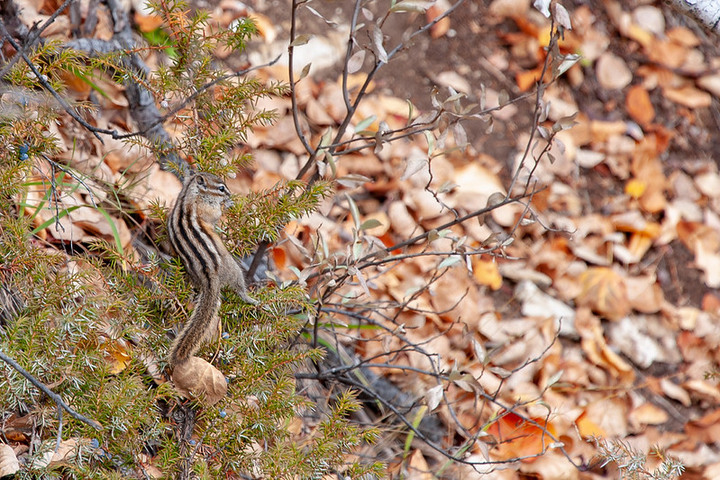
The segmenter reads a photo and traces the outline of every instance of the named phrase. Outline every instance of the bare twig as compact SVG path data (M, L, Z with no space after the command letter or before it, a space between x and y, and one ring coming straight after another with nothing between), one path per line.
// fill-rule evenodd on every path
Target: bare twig
M27 34L23 42L23 45L11 59L0 70L0 79L4 78L17 61L25 55L29 49L33 47L43 31L47 29L68 6L77 0L65 0L58 8L57 10L50 15L42 26L38 27L36 22ZM17 7L13 4L12 6L8 6L7 11L13 10ZM0 24L4 30L5 29L2 19L0 19ZM9 3L12 3L12 0L5 0ZM10 35L9 31L7 34Z
M305 0L293 0L292 4L291 15L290 42L288 48L288 71L291 95L292 114L296 133L301 142L311 158L314 158L316 151L310 145L301 127L299 120L299 116L297 104L297 97L295 89L294 70L294 42L296 38L296 17L299 6L305 3Z

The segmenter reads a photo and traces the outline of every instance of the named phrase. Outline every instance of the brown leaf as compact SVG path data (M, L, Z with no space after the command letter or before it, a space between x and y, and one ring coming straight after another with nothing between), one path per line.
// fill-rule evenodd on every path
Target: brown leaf
M666 33L666 36L671 40L679 45L683 45L687 47L696 47L701 43L699 38L689 29L685 27L680 26L669 29Z
M664 410L648 402L647 402L633 410L630 414L630 419L640 425L660 425L668 421L669 417L668 413Z
M595 68L597 79L602 87L608 89L621 89L629 85L633 78L632 73L623 59L611 53L607 52L599 57Z
M430 32L432 38L435 39L442 37L449 31L451 23L450 17L446 16L431 27ZM434 3L426 12L426 20L429 22L443 14L446 9Z
M662 289L656 282L655 275L640 277L633 277L625 279L625 283L627 288L629 302L633 309L643 313L655 313L659 312L664 301L664 297Z
M14 452L13 448L3 442L0 446L0 477L12 475L16 473L19 469L19 462Z
M627 291L623 278L611 268L605 267L593 267L580 274L579 281L581 288L581 293L576 299L578 306L588 306L595 312L611 320L618 320L629 314L631 309L627 296Z
M642 126L644 126L652 122L655 116L655 111L648 94L647 90L640 85L634 85L628 91L626 97L626 109L631 118L633 118L636 122Z
M208 406L212 406L221 400L227 394L227 383L223 374L208 362L198 357L191 357L188 361L175 367L172 374L172 380L178 392L185 398L195 398L200 400L204 404Z
M650 60L666 67L673 69L681 67L688 56L689 48L669 40L654 39L648 44L646 49Z
M136 11L134 16L134 20L140 31L145 33L154 31L159 28L163 25L163 18L160 16L155 14L145 15L138 11Z
M665 97L675 103L691 108L704 108L709 107L712 103L712 98L710 94L691 85L686 85L686 86L675 88L668 87L663 90Z
M408 463L408 473L406 477L409 480L432 480L433 476L429 467L421 451L416 449L410 456Z
M685 430L688 436L699 442L706 443L710 443L715 442L717 438L720 438L720 409L715 409L698 419L687 422L685 426Z
M132 358L129 352L130 347L124 339L109 339L104 336L100 336L102 342L103 340L102 350L106 361L109 365L108 369L110 374L115 375L121 372L129 365Z
M488 427L487 432L495 437L499 445L493 449L493 453L502 459L507 460L515 458L530 457L520 460L529 464L536 459L532 456L544 452L551 440L548 434L555 435L556 431L554 425L548 422L546 418L532 418L526 419L512 412L501 412L498 418Z

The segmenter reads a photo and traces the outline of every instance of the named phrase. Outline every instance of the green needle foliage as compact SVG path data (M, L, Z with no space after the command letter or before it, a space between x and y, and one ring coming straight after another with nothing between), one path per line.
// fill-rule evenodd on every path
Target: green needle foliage
M172 338L192 312L194 292L178 260L147 251L143 261L122 248L117 233L113 242L47 244L44 228L72 218L75 207L63 206L63 195L86 188L82 176L70 167L47 168L62 139L56 137L51 124L60 117L23 61L18 62L6 79L14 90L0 98L0 243L0 350L53 390L76 411L102 424L101 432L65 414L60 422L56 405L9 365L0 361L0 417L6 426L22 418L31 429L12 438L31 447L16 478L174 478L182 472L201 478L318 478L338 471L351 478L381 472L381 465L350 464L346 456L377 437L376 430L359 428L347 419L359 407L352 393L345 393L301 436L288 427L316 407L295 391L294 369L301 363L319 359L321 351L294 345L307 312L314 307L302 287L267 285L252 293L266 308L253 308L226 291L220 314L224 335L201 350L200 355L212 361L228 379L228 395L212 408L181 399L162 373ZM158 70L143 82L157 97L181 106L171 120L185 127L176 150L200 169L230 176L248 164L250 158L239 146L251 126L271 122L273 113L253 109L259 96L285 93L285 86L225 75L217 70L211 54L220 46L240 50L255 29L250 19L237 22L227 32L210 25L204 12L189 15L185 4L162 2L154 7L166 21L164 36L173 48ZM312 211L330 191L328 184L288 182L237 200L225 223L228 246L237 253L248 253L258 241L275 241L286 222ZM53 87L61 93L65 74L89 81L110 70L116 80L134 78L133 72L124 71L118 55L89 59L49 42L29 55ZM111 201L82 205L134 227L136 211L129 212L117 198L118 186L91 181ZM152 240L162 244L166 211L156 204L142 215L158 234ZM195 417L190 435L178 431L178 412L191 412ZM40 191L42 206L53 216L40 219L37 206L27 200L30 190ZM59 443L67 451L60 461L47 462Z

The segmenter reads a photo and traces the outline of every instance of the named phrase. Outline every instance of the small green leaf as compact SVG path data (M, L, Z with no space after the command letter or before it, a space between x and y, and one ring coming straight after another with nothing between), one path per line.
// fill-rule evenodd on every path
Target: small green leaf
M404 0L397 3L390 8L390 12L398 13L401 12L406 12L425 13L429 7L436 3L433 1L409 0Z
M451 255L453 256L449 256L439 263L438 267L439 269L452 267L453 266L461 262L462 261L459 255Z
M312 35L308 34L301 34L296 37L290 44L291 47L295 47L307 44L312 37Z
M368 177L357 174L350 174L345 176L339 177L336 181L341 185L350 188L354 188L364 184L373 181Z
M367 117L359 122L355 127L355 133L361 132L371 125L372 123L376 121L377 117L376 115L372 115L368 117Z
M372 218L371 218L362 223L360 227L360 230L366 230L382 226L382 224L379 220Z
M303 68L298 78L295 83L299 82L299 81L308 76L312 63L307 63Z
M355 229L358 230L360 229L360 214L357 205L350 195L346 193L345 195L348 202L349 209L355 226Z

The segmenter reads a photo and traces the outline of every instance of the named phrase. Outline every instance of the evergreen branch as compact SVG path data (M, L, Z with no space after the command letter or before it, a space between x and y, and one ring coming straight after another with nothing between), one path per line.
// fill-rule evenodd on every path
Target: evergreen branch
M2 20L0 20L0 33L18 52L20 56L28 66L39 82L55 99L70 116L96 137L99 141L104 142L98 133L102 133L112 135L113 131L92 126L81 117L65 99L61 97L58 93L49 83L44 75L39 72L37 68L19 45L8 32Z
M104 428L97 422L88 418L74 410L63 401L61 397L37 379L18 364L17 362L0 351L0 359L2 360L23 376L35 386L53 400L54 400L59 409L61 408L68 412L72 417L100 431Z

